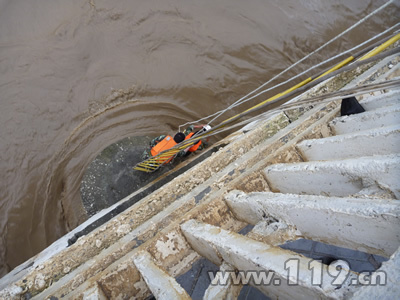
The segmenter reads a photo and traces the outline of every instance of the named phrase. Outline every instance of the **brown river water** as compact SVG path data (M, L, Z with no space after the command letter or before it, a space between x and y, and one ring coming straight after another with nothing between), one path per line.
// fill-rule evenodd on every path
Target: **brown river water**
M40 251L85 219L84 215L77 216L75 221L67 221L66 213L72 209L68 205L80 197L79 189L83 174L88 165L100 151L112 143L129 136L152 136L176 131L178 125L210 114L225 107L338 34L384 3L386 1L348 0L252 0L246 1L224 0L218 1L168 0L158 1L116 0L112 1L86 0L0 0L0 171L1 178L0 201L0 276ZM294 75L307 67L356 45L398 22L400 5L398 1L285 76Z

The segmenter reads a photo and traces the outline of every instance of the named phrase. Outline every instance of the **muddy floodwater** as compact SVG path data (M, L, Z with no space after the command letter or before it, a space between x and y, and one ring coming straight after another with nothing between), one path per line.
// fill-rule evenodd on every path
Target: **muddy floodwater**
M246 1L224 0L183 1L173 0L154 1L122 0L107 1L95 0L0 0L0 252L1 276L40 251L88 217L79 206L81 179L91 161L106 147L127 137L155 136L164 133L173 133L180 124L208 115L225 107L335 36L384 3L386 1L348 0L252 0ZM283 77L288 78L312 65L362 42L398 22L400 5L397 1L356 29Z

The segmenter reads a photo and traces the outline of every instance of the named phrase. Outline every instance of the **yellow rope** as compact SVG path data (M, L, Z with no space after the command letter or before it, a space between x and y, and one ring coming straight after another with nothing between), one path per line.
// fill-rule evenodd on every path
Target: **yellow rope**
M244 111L245 112L249 111L262 105L268 102L270 102L293 91L302 86L306 84L312 80L312 78L310 77L296 85L291 88L287 89L287 90L272 97L271 97L264 101ZM235 116L233 117L221 122L224 123L230 120L235 117Z
M393 44L400 39L400 33L398 34L387 41L385 42L381 45L367 54L363 56L360 60L361 61L372 57L381 52L389 46Z
M314 79L313 81L325 76L332 72L333 72L339 69L355 59L353 56L351 56L339 63L335 66L329 70L325 72L321 75Z

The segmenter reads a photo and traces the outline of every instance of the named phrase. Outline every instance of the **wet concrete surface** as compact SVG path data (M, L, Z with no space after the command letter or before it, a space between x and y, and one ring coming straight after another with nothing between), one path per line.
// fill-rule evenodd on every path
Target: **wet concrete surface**
M133 166L142 161L141 157L144 150L149 148L149 143L153 137L128 137L105 148L93 161L89 166L83 178L81 186L81 195L82 201L88 215L91 216L102 210L116 203L137 190L158 178L163 174L171 170L179 162L176 161L163 167L154 173L147 173L133 170Z
M149 144L153 137L128 137L113 144L104 149L91 163L86 171L82 181L80 190L83 205L89 217L104 209L109 207L118 202L139 189L153 182L152 186L147 189L153 191L180 174L214 152L212 148L197 152L185 157L177 157L171 162L163 166L153 173L146 173L132 169L136 164L142 161L142 155L145 150L150 148ZM197 156L195 160L164 178L163 175L172 170L183 161L191 159L193 156Z

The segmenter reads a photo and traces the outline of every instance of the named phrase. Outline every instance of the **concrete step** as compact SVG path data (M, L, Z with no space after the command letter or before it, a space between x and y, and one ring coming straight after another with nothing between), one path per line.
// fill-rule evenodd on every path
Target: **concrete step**
M278 220L290 226L295 227L304 238L319 241L333 245L388 257L394 253L400 245L400 202L391 200L363 198L347 198L271 193L267 192L246 194L239 191L233 191L225 197L225 199L237 218L251 224L255 224L268 217Z
M229 264L236 269L241 271L240 275L245 278L249 279L250 274L264 276L265 282L257 282L257 280L249 280L249 284L254 286L266 295L274 299L324 299L328 298L338 299L342 299L351 287L347 286L346 283L341 286L332 286L326 265L297 253L277 247L270 246L261 242L255 241L245 236L210 225L193 220L189 220L181 225L181 229L191 247L201 255L216 264L220 265L224 262ZM310 271L309 266L317 268L320 272L320 285L316 284L315 279ZM289 272L291 267L295 269L294 273ZM269 284L266 280L271 280Z
M400 158L400 154L395 154L384 156L373 156L342 160L328 161L309 162L289 164L277 164L267 167L264 172L272 191L284 193L336 196L342 197L358 193L364 190L367 192L374 190L379 191L386 191L392 194L396 199L400 199Z
M400 153L400 122L399 124L392 126L378 128L335 136L320 139L304 140L296 146L301 153L303 158L305 158L309 161L326 160L333 160L375 155L386 155L394 153Z
M147 285L156 299L164 300L177 299L192 299L187 293L176 281L176 280L163 270L158 267L155 263L151 255L146 251L140 251L133 259L133 261Z
M371 111L367 111L363 113L347 116L340 117L336 118L331 122L329 124L333 131L336 135L343 134L375 128L395 125L400 124L400 105L392 105L394 106L386 107L382 108Z
M387 107L400 104L400 90L393 90L389 92L379 92L371 93L374 95L370 95L364 96L360 103L364 108L366 111L370 111L385 107Z

